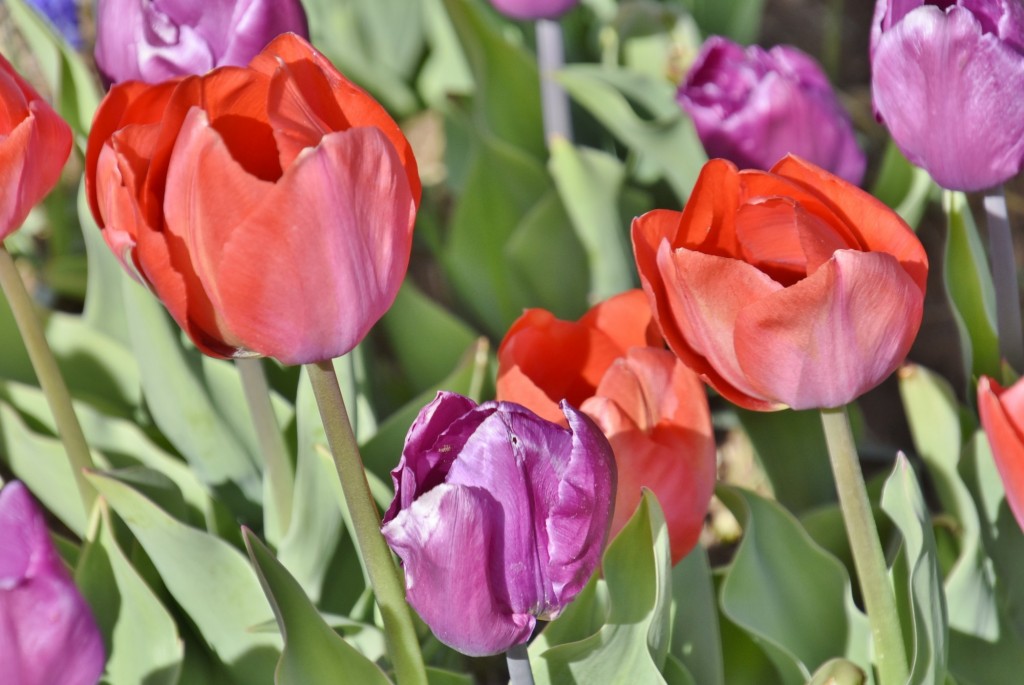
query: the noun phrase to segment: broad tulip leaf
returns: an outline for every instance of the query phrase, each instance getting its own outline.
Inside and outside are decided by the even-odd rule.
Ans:
[[[473,685],[473,679],[467,675],[428,666],[426,670],[428,685]]]
[[[423,100],[433,108],[441,110],[453,94],[468,94],[474,89],[473,77],[451,21],[441,0],[423,0],[423,5],[426,39],[429,45],[429,52],[420,71],[417,81],[417,86]]]
[[[721,2],[717,0],[685,0],[685,4],[691,12],[703,32],[707,35],[724,35],[741,44],[749,44],[757,41],[759,35],[764,5],[764,0],[734,0],[730,2]]]
[[[92,328],[118,341],[127,348],[132,346],[124,303],[122,281],[129,278],[106,243],[92,216],[88,203],[83,179],[79,186],[77,204],[78,216],[86,251],[88,269],[86,294],[82,318]],[[131,363],[137,367],[134,358]]]
[[[959,340],[963,355],[964,375],[968,385],[967,396],[973,395],[973,386],[969,380],[984,375],[1000,378],[1000,357],[996,325],[994,287],[985,252],[965,195],[959,192],[947,191],[943,195],[943,206],[947,216],[947,229],[943,265],[943,277],[959,333]]]
[[[537,684],[619,682],[666,683],[661,671],[667,661],[670,636],[671,572],[667,529],[657,499],[646,491],[637,511],[605,552],[602,565],[608,589],[609,611],[605,624],[596,634],[581,641],[560,645],[539,653],[531,649],[531,661]]]
[[[943,682],[946,676],[948,641],[947,613],[930,517],[912,468],[904,455],[900,454],[883,490],[881,501],[882,508],[898,527],[903,536],[903,545],[891,571],[898,609],[905,633],[911,640],[910,660],[911,673],[907,685],[929,685]]]
[[[626,175],[623,163],[610,154],[595,149],[578,147],[563,139],[551,140],[551,156],[548,167],[576,234],[585,251],[590,273],[589,302],[598,302],[635,286],[635,280],[628,222],[623,222],[620,216],[618,201]]]
[[[234,547],[221,539],[177,521],[131,487],[110,476],[95,473],[88,476],[90,481],[129,528],[149,557],[170,594],[188,615],[205,641],[240,682],[255,685],[271,682],[274,665],[278,659],[281,642],[278,635],[254,632],[250,629],[270,619],[271,612],[258,581],[245,557]]]
[[[959,556],[944,582],[950,627],[967,634],[994,640],[998,634],[997,604],[986,554],[981,543],[980,523],[970,492],[958,473],[962,441],[960,409],[952,389],[944,379],[920,366],[910,365],[899,371],[900,391],[917,452],[924,460],[944,511],[955,518]]]
[[[723,613],[720,617],[720,629],[724,655],[729,655],[724,661],[725,682],[729,685],[779,685],[784,682],[772,661],[762,647],[763,643],[752,634],[730,621],[727,615]],[[723,576],[718,575],[719,582]]]
[[[598,632],[604,624],[608,611],[608,600],[607,585],[595,574],[590,581],[557,619],[548,624],[531,642],[531,649],[536,653],[542,653],[555,646],[579,641],[590,637]]]
[[[144,683],[148,685],[175,685],[178,681],[184,655],[183,645],[174,619],[129,561],[112,532],[109,511],[104,503],[101,507],[97,526],[90,541],[86,543],[75,576],[76,582],[91,605],[109,651],[105,673],[106,683]]]
[[[761,640],[762,647],[774,663],[784,683],[805,682],[816,668],[829,659],[846,653],[849,645],[866,638],[863,616],[850,610],[851,584],[846,570],[839,561],[816,545],[791,514],[775,503],[744,489],[721,487],[717,493],[744,527],[744,535],[721,588],[721,610],[736,624]]]
[[[675,103],[671,85],[667,81],[655,79],[645,74],[595,65],[572,65],[560,71],[558,78],[572,98],[585,108],[615,136],[641,158],[641,163],[650,165],[657,177],[664,176],[682,204],[689,195],[700,169],[707,159],[692,123]],[[638,114],[631,102],[636,102],[654,117],[649,120]]]
[[[931,197],[938,189],[927,172],[909,162],[899,149],[895,142],[890,139],[886,148],[876,182],[872,188],[872,194],[895,210],[913,229],[917,227]]]
[[[275,672],[275,685],[334,685],[342,673],[347,681],[370,685],[387,685],[391,682],[379,667],[362,655],[326,624],[298,583],[254,534],[246,529],[243,535],[249,555],[268,600],[273,608],[285,644]]]
[[[671,656],[677,658],[696,682],[702,685],[725,685],[722,646],[719,626],[716,594],[706,551],[702,545],[697,545],[690,553],[676,564],[672,571],[672,580],[674,608],[672,622]]]

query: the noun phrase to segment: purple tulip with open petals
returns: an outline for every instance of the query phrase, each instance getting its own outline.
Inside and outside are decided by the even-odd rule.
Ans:
[[[95,685],[104,671],[105,654],[102,639],[89,607],[71,579],[49,537],[42,513],[24,485],[15,481],[0,489],[0,670],[2,682],[20,685]]]
[[[307,19],[300,0],[99,0],[97,7],[95,60],[102,74],[111,84],[134,79],[154,83],[182,75],[203,74],[218,66],[245,66],[276,36],[289,31],[309,38]]]
[[[455,393],[441,392],[420,413],[410,429],[399,465],[392,472],[396,495],[382,522],[382,533],[404,564],[408,601],[442,642],[469,656],[493,655],[530,639],[537,619],[552,620],[582,589],[599,563],[611,521],[616,476],[613,453],[607,439],[590,419],[563,401],[561,407],[569,428],[546,421],[520,405],[507,402],[476,403]]]
[[[677,100],[692,119],[708,156],[727,159],[741,168],[770,169],[787,154],[794,154],[854,184],[860,184],[865,170],[866,158],[857,144],[850,120],[820,66],[807,54],[792,46],[780,45],[766,51],[758,46],[743,47],[720,36],[712,36],[706,41],[678,92]]]
[[[1024,165],[1024,44],[1024,5],[1018,0],[965,0],[940,2],[920,0],[878,0],[871,32],[872,86],[876,112],[908,159],[927,170],[939,185],[953,190],[975,191],[998,185],[1019,173]]]

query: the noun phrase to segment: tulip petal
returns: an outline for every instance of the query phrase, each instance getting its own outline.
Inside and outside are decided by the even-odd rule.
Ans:
[[[978,386],[978,408],[982,424],[989,441],[994,459],[1006,492],[1007,501],[1019,525],[1024,529],[1024,434],[1021,423],[1024,418],[1024,384],[1019,382],[1007,389],[1000,387],[998,383],[987,377],[981,377]]]
[[[922,299],[916,285],[892,255],[841,250],[814,274],[791,287],[750,303],[737,314],[735,322],[735,349],[738,362],[755,392],[797,409],[843,406],[882,381],[903,361],[917,333],[922,318]]]
[[[746,408],[768,410],[777,408],[778,398],[759,392],[748,380],[737,358],[734,343],[734,329],[741,310],[759,300],[783,290],[782,286],[754,267],[739,260],[701,253],[684,248],[672,250],[666,240],[658,250],[658,266],[661,277],[666,284],[667,299],[670,309],[662,324],[663,332],[673,323],[676,330],[672,336],[665,334],[670,346],[681,358],[685,354],[686,363],[729,400]]]
[[[907,159],[927,169],[938,184],[949,189],[975,191],[998,185],[1017,174],[1024,163],[1024,117],[1007,115],[1020,109],[1019,98],[1024,89],[1024,56],[992,34],[983,32],[983,27],[968,9],[953,6],[944,12],[934,5],[916,8],[879,37],[874,53],[872,87],[876,109]]]
[[[501,598],[508,594],[503,582],[505,560],[517,559],[502,551],[502,518],[507,516],[485,487],[460,486],[444,484],[423,495],[382,527],[382,534],[404,563],[408,601],[442,642],[468,655],[481,656],[498,653],[528,640],[536,623],[533,616],[510,608]]]
[[[660,332],[653,320],[653,315],[646,297],[641,289],[633,289],[614,296],[595,305],[579,320],[580,324],[602,331],[612,340],[623,353],[632,347],[658,346],[662,343]]]

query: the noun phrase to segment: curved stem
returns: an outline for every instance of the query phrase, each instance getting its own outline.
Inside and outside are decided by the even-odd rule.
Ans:
[[[909,674],[907,660],[893,589],[889,583],[886,564],[875,525],[848,418],[845,408],[821,410],[822,421],[844,521],[871,629],[881,685],[905,685]]]
[[[553,74],[564,66],[564,45],[561,25],[557,21],[543,19],[536,21],[536,35],[541,84],[542,114],[546,141],[549,145],[553,136],[559,136],[572,142],[573,134],[571,122],[569,98],[562,86],[555,79]]]
[[[85,478],[84,470],[93,468],[92,458],[78,418],[73,408],[70,394],[46,339],[32,300],[17,270],[15,263],[5,246],[0,246],[0,285],[8,301],[34,370],[51,411],[66,452],[87,518],[96,498],[96,492]]]
[[[306,366],[354,528],[356,541],[364,560],[377,603],[383,619],[385,639],[399,685],[427,685],[427,678],[409,607],[405,600],[404,583],[386,542],[380,532],[380,517],[372,498],[363,465],[333,364],[329,360]]]
[[[1024,334],[1022,330],[1021,309],[1014,247],[1009,222],[1005,195],[1002,186],[985,193],[984,204],[986,214],[991,265],[996,298],[998,335],[1001,356],[1018,372],[1024,371]]]
[[[528,655],[527,645],[522,644],[510,647],[506,653],[506,657],[510,678],[510,685],[534,685],[534,679]]]

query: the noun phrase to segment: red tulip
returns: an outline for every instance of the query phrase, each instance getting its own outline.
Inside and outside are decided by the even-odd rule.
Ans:
[[[753,170],[741,171],[725,160],[711,160],[704,168],[683,213],[659,209],[634,220],[632,232],[635,256],[644,289],[669,347],[719,393],[740,406],[758,410],[840,407],[878,384],[903,361],[921,324],[927,269],[927,255],[914,234],[896,213],[859,188],[794,156],[787,156],[768,172]]]
[[[544,310],[529,310],[512,325],[499,349],[498,399],[522,404],[543,417],[564,422],[556,403],[561,400],[579,404],[584,412],[594,419],[612,445],[619,476],[611,535],[621,530],[639,504],[644,486],[654,492],[663,508],[669,528],[673,562],[678,561],[696,545],[714,487],[716,474],[716,455],[706,395],[697,377],[663,347],[644,294],[636,289],[598,304],[576,323],[559,320]]]
[[[982,425],[989,441],[994,459],[1005,489],[1008,503],[1020,526],[1024,530],[1024,379],[1007,389],[1002,388],[996,381],[983,376],[978,383],[978,407]]]
[[[4,57],[0,54],[0,241],[21,226],[30,211],[56,184],[71,151],[72,135],[68,125],[14,69]]]
[[[407,268],[420,185],[411,148],[394,121],[376,101],[344,78],[326,58],[295,34],[285,34],[272,41],[247,67],[228,67],[152,85],[129,81],[111,88],[96,114],[87,150],[86,179],[90,206],[106,240],[126,268],[152,289],[201,351],[214,356],[266,355],[288,364],[310,363],[351,351],[392,303]]]

